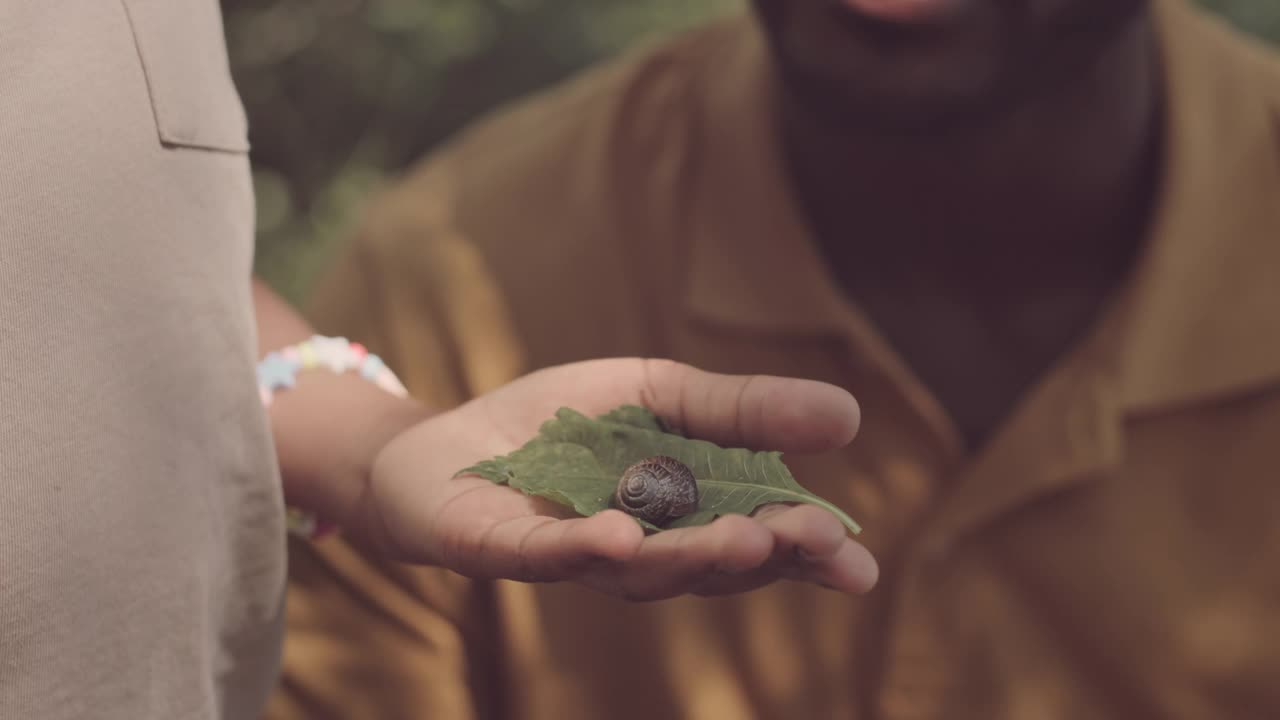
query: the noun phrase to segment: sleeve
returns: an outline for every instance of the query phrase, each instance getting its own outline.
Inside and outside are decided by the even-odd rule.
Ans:
[[[489,649],[498,646],[492,584],[469,580],[444,570],[401,565],[369,557],[337,536],[313,544],[291,541],[286,638],[282,680],[268,710],[268,720],[434,717],[467,720],[492,716],[499,662]],[[496,286],[476,252],[450,220],[446,196],[433,167],[421,177],[411,177],[374,207],[363,230],[341,254],[319,286],[307,313],[319,332],[362,342],[391,366],[417,398],[444,410],[521,375],[521,354]]]

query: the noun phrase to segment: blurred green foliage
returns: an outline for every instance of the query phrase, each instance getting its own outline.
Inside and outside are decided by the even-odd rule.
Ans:
[[[336,242],[350,233],[363,201],[380,185],[479,114],[549,84],[624,47],[659,33],[673,32],[737,5],[739,0],[223,0],[225,22],[234,75],[250,117],[258,208],[258,271],[287,297],[298,300]]]
[[[1200,0],[1200,4],[1220,13],[1238,26],[1275,43],[1280,43],[1280,0]]]
[[[741,0],[223,0],[226,27],[234,74],[250,117],[258,206],[258,271],[290,299],[299,300],[336,243],[350,234],[364,200],[377,188],[477,115],[553,82],[586,65],[654,35],[672,32],[740,5]],[[1280,0],[1202,0],[1242,26],[1280,41]]]

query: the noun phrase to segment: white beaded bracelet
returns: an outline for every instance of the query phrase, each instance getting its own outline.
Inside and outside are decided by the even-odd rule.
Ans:
[[[310,339],[268,354],[257,364],[257,376],[260,398],[264,408],[270,408],[276,391],[295,387],[297,373],[302,370],[324,368],[339,374],[354,370],[361,376],[386,391],[399,397],[407,397],[408,392],[400,381],[378,356],[368,352],[362,344],[351,342],[345,338],[314,335]],[[307,539],[315,540],[336,530],[336,526],[321,520],[312,513],[295,508],[287,508],[288,532]]]

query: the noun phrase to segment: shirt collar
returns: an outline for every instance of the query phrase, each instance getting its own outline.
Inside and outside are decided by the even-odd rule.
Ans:
[[[1264,49],[1242,45],[1240,39],[1177,0],[1156,3],[1156,19],[1164,61],[1167,110],[1165,169],[1147,247],[1127,295],[1128,325],[1122,339],[1120,403],[1125,409],[1147,410],[1280,380],[1280,236],[1280,128],[1276,111],[1280,71]],[[687,306],[692,315],[706,321],[751,332],[797,334],[840,334],[860,317],[824,263],[792,195],[780,146],[773,77],[766,41],[756,23],[745,18],[726,29],[735,34],[716,59],[716,82],[703,85],[696,179],[693,187]]]
[[[696,119],[700,131],[695,172],[687,301],[690,312],[706,321],[751,331],[812,334],[839,331],[848,304],[813,242],[787,179],[773,94],[775,85],[766,41],[756,23],[744,17],[721,29],[731,35],[713,61],[716,79],[699,88],[702,115]]]
[[[1261,48],[1242,45],[1241,39],[1178,1],[1159,4],[1167,99],[1165,173],[1147,253],[1134,280],[1132,312],[1123,363],[1122,404],[1130,410],[1148,410],[1243,390],[1280,380],[1280,127],[1277,114],[1280,65]]]

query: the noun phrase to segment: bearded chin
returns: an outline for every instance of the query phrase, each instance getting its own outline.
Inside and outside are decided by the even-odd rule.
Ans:
[[[1062,0],[1061,7],[1034,7],[1034,0],[1020,0],[992,17],[994,26],[985,41],[969,43],[957,57],[934,56],[911,57],[909,49],[891,46],[903,30],[860,21],[856,32],[849,32],[849,56],[840,58],[837,46],[825,58],[815,52],[803,29],[790,23],[791,3],[814,0],[755,0],[756,12],[770,44],[774,66],[783,85],[786,101],[811,117],[842,126],[898,135],[964,133],[1005,116],[1095,71],[1108,46],[1119,41],[1145,18],[1150,4],[1145,0]],[[874,45],[889,46],[889,51],[878,52]]]

